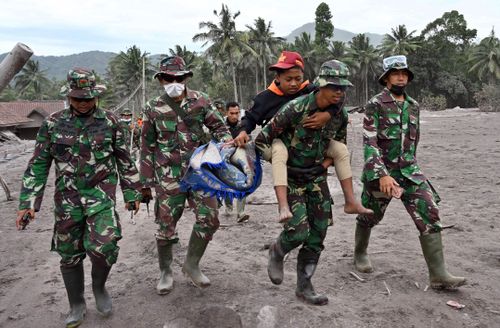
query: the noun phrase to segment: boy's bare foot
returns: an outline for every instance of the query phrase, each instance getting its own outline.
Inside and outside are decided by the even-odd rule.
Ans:
[[[293,215],[291,212],[289,207],[287,206],[285,207],[281,207],[279,210],[279,222],[282,223],[283,223],[287,221],[293,217]]]
[[[356,202],[346,202],[344,206],[344,212],[348,214],[373,214],[373,210],[365,208],[360,202],[354,201]]]

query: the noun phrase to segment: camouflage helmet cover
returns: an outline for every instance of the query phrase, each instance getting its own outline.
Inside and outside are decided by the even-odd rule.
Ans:
[[[383,59],[383,67],[384,71],[378,80],[381,85],[386,86],[385,78],[393,71],[398,70],[406,70],[408,73],[408,82],[413,80],[414,76],[413,72],[408,68],[407,60],[406,56],[402,55],[393,56],[387,57]]]
[[[62,87],[60,93],[61,95],[70,97],[90,99],[94,98],[98,96],[105,90],[104,86],[97,87],[95,74],[91,70],[84,68],[74,68],[68,72],[67,77],[67,84]]]
[[[186,75],[193,76],[193,72],[189,70],[186,70],[186,66],[185,62],[182,57],[176,56],[170,56],[165,58],[160,61],[159,70],[158,72],[154,74],[153,78],[157,78],[160,74],[164,74],[176,76],[181,76]]]
[[[317,86],[321,87],[325,87],[329,84],[341,86],[354,86],[348,79],[350,74],[348,66],[344,63],[340,61],[336,60],[329,60],[321,65],[319,73],[314,82]]]

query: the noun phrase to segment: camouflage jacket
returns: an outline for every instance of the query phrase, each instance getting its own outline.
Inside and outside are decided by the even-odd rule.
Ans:
[[[35,150],[22,179],[22,186],[19,209],[33,208],[39,211],[52,160],[54,160],[56,177],[54,198],[57,203],[65,202],[77,206],[84,206],[87,215],[92,215],[110,206],[114,206],[116,187],[119,178],[125,202],[141,199],[139,175],[126,146],[123,130],[120,126],[117,118],[113,113],[97,108],[91,116],[82,119],[74,114],[70,108],[51,114],[43,123],[39,130],[36,140]]]
[[[384,176],[390,175],[392,171],[400,171],[403,176],[418,184],[426,180],[417,163],[416,154],[417,145],[419,140],[420,125],[419,118],[419,105],[415,100],[406,95],[405,103],[396,101],[389,90],[385,88],[382,92],[372,98],[367,104],[363,126],[364,128],[363,138],[365,163],[363,171],[362,180],[366,182],[378,179]]]
[[[186,96],[179,105],[174,102],[165,94],[150,101],[146,105],[143,116],[140,171],[141,180],[145,187],[153,187],[157,183],[165,187],[173,181],[180,182],[187,169],[191,155],[196,148],[206,142],[203,138],[205,133],[203,127],[208,128],[213,138],[219,141],[226,141],[231,140],[231,135],[222,116],[212,105],[207,95],[198,91],[188,90]],[[175,105],[184,116],[184,120],[173,110]]]
[[[348,118],[345,108],[336,108],[335,113],[328,123],[322,129],[307,129],[303,127],[302,122],[316,111],[323,111],[316,106],[315,93],[311,93],[295,99],[285,104],[268,124],[264,127],[255,140],[256,147],[261,150],[271,146],[272,142],[275,138],[280,138],[284,143],[288,150],[288,165],[293,167],[304,168],[309,168],[321,164],[324,159],[325,152],[331,139],[346,143],[346,137]],[[336,106],[329,106],[329,110]]]

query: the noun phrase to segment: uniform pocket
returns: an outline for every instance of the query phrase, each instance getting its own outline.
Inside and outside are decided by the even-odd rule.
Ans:
[[[408,125],[409,131],[409,139],[414,140],[416,140],[417,136],[418,126],[418,120],[416,116],[414,116],[410,115],[409,122],[409,127]]]
[[[98,160],[102,160],[107,158],[111,156],[113,152],[112,142],[112,138],[107,136],[103,138],[96,138],[92,140],[92,151],[97,161]]]
[[[51,155],[57,160],[63,162],[69,162],[71,159],[73,155],[72,154],[72,147],[75,143],[75,138],[62,138],[62,137],[54,140],[51,146]]]

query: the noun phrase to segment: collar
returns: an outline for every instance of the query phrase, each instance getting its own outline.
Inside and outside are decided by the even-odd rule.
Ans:
[[[102,119],[106,117],[105,111],[99,107],[96,107],[93,113],[88,117],[92,117]],[[75,117],[77,117],[77,116],[72,109],[71,106],[64,110],[61,116],[61,118],[67,119]]]
[[[269,86],[267,89],[272,92],[279,96],[284,96],[284,94],[279,88],[276,84],[274,80],[273,81]],[[303,89],[308,85],[310,84],[309,80],[305,80],[301,85],[298,91],[299,92]]]

